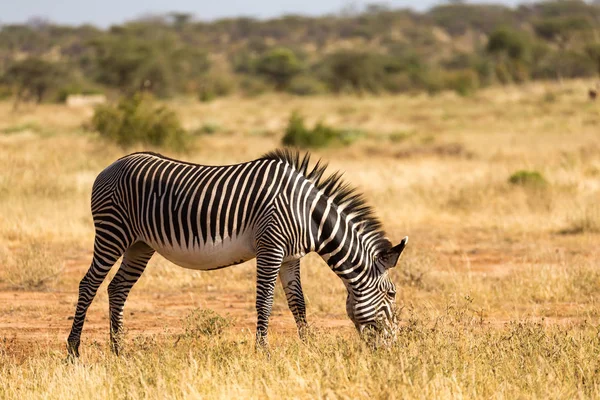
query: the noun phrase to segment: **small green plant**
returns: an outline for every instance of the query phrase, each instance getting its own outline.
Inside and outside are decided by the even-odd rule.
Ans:
[[[416,134],[415,133],[414,131],[397,131],[392,133],[388,136],[388,137],[391,142],[396,143],[402,142],[405,141]]]
[[[526,187],[543,187],[547,185],[547,181],[546,180],[541,173],[537,171],[519,170],[511,175],[508,180],[510,184]]]
[[[221,126],[217,123],[211,122],[207,122],[202,125],[196,129],[193,133],[193,134],[198,136],[205,135],[212,135],[216,133],[221,130]]]
[[[133,96],[123,98],[116,107],[111,105],[102,105],[97,108],[91,122],[93,129],[99,132],[101,136],[114,141],[123,147],[127,147],[137,143],[176,150],[184,150],[186,143],[186,134],[176,114],[165,106],[156,105],[150,96],[139,93]]]
[[[336,144],[348,145],[365,136],[364,132],[360,130],[350,129],[337,129],[329,126],[320,121],[311,129],[306,127],[303,117],[295,111],[291,116],[284,136],[282,140],[282,145],[291,146],[302,148],[321,148]]]
[[[231,324],[231,321],[227,318],[223,317],[211,310],[195,309],[184,319],[184,326],[185,336],[192,338],[196,338],[201,336],[210,337],[220,336]]]
[[[38,132],[41,130],[39,125],[35,123],[22,123],[24,124],[15,125],[4,128],[0,130],[0,133],[7,134],[13,134],[25,132],[27,131]]]

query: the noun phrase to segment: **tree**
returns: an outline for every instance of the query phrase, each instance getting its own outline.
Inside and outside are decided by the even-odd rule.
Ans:
[[[540,20],[534,23],[534,30],[538,36],[546,40],[557,43],[561,49],[565,48],[573,36],[579,32],[581,32],[591,29],[591,22],[586,17],[578,16],[570,16],[568,17],[553,17]]]
[[[290,82],[302,69],[300,62],[294,52],[286,48],[279,47],[269,51],[258,59],[256,66],[256,72],[260,75],[264,76],[268,81],[272,82],[277,90],[284,90],[288,86]]]
[[[531,46],[529,40],[520,32],[507,28],[498,28],[490,34],[486,48],[487,53],[493,55],[496,60],[496,75],[500,81],[505,83],[512,80],[519,82],[526,80],[529,76],[529,63],[531,54]]]
[[[598,74],[600,74],[600,43],[592,43],[587,45],[585,49],[587,55],[592,61],[596,66]]]
[[[8,67],[2,78],[3,83],[14,88],[16,94],[14,108],[16,109],[21,101],[33,97],[37,103],[41,103],[44,97],[49,90],[57,88],[60,84],[65,74],[64,71],[58,64],[49,62],[39,58],[28,58],[21,61],[15,62]]]
[[[524,60],[528,55],[529,47],[527,42],[521,34],[511,29],[505,28],[499,28],[490,34],[486,48],[488,53],[497,55],[502,54],[506,54],[510,59],[517,60]]]
[[[124,93],[129,94],[139,91],[150,91],[162,97],[168,96],[175,92],[184,91],[189,83],[193,81],[198,82],[209,67],[208,58],[204,52],[193,47],[179,43],[173,38],[169,36],[152,39],[140,38],[125,30],[94,42],[96,69],[97,73],[96,80],[100,83],[118,88]]]
[[[321,66],[324,80],[334,92],[339,92],[350,89],[355,92],[377,92],[381,85],[385,76],[385,64],[383,59],[379,55],[370,53],[344,50],[332,54],[325,58]]]

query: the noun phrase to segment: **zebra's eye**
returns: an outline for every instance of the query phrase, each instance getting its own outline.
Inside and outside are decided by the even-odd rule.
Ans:
[[[396,294],[396,291],[394,290],[389,290],[387,293],[389,297],[394,298],[395,298]]]

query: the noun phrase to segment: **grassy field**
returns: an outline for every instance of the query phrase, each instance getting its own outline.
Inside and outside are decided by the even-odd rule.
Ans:
[[[65,364],[65,345],[77,297],[77,286],[91,259],[93,228],[88,204],[93,178],[109,163],[128,152],[106,142],[84,129],[93,111],[48,104],[12,112],[10,103],[0,103],[0,398],[316,398],[600,398],[600,104],[587,100],[588,81],[489,89],[465,99],[451,95],[404,97],[331,97],[299,98],[273,94],[252,99],[228,98],[205,104],[181,99],[170,102],[190,131],[198,132],[188,153],[167,155],[199,163],[218,164],[250,160],[278,146],[292,110],[305,114],[309,125],[320,120],[337,127],[361,130],[365,136],[348,147],[322,149],[313,153],[330,161],[330,170],[343,169],[347,180],[362,189],[394,243],[407,234],[411,241],[392,277],[398,287],[401,327],[398,341],[391,348],[371,351],[362,344],[345,314],[345,288],[317,255],[306,256],[301,266],[311,333],[306,343],[299,340],[281,288],[277,289],[271,325],[271,357],[254,351],[255,263],[204,273],[180,269],[156,255],[125,305],[126,342],[124,355],[118,358],[109,354],[106,281],[90,309],[82,338],[82,360],[75,365]],[[195,309],[214,310],[228,321],[223,328]],[[510,179],[519,170],[539,172],[534,178]]]

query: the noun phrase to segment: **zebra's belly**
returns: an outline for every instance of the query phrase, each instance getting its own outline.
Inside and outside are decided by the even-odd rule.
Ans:
[[[190,247],[184,246],[179,247],[173,246],[163,246],[159,244],[149,243],[158,253],[171,262],[184,268],[199,270],[210,270],[217,269],[241,263],[254,258],[256,254],[253,243],[250,237],[243,236],[232,238],[229,237],[224,239],[217,238],[215,241],[209,240],[205,243],[197,243]]]

